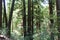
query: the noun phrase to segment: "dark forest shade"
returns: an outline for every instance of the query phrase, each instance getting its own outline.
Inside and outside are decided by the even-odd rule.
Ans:
[[[50,17],[54,16],[53,15],[53,5],[52,0],[49,0],[49,5]],[[54,27],[53,26],[54,22],[54,20],[50,18],[50,23],[51,21],[50,28]],[[54,40],[54,34],[55,33],[51,32],[51,36],[50,39],[53,40]]]
[[[11,28],[11,23],[13,12],[15,0],[12,0],[12,4],[9,16],[8,26],[8,30],[7,35],[9,37],[11,36],[11,32],[10,34],[11,30],[10,32]]]
[[[33,21],[32,16],[32,8],[31,10],[32,4],[32,0],[28,0],[28,34],[27,34],[29,38],[29,40],[33,40],[33,36],[32,33],[33,35],[32,31],[33,33],[32,24],[32,19]]]
[[[50,15],[53,14],[53,7],[52,0],[49,0],[49,5]]]
[[[58,40],[60,40],[60,0],[56,0],[56,4],[57,10],[57,17],[58,29],[58,33],[59,31],[58,36]]]
[[[2,0],[0,0],[0,31],[2,28]]]

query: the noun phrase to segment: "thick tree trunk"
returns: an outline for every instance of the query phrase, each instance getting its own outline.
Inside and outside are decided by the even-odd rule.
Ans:
[[[50,29],[54,28],[53,27],[54,21],[55,20],[51,19],[53,16],[53,5],[52,0],[49,0],[49,5],[50,15],[50,20],[51,24],[50,25]],[[51,38],[50,36],[51,40],[54,40],[54,34],[51,30]]]
[[[0,0],[0,31],[2,28],[2,0]],[[0,32],[0,34],[1,34],[1,33]]]
[[[56,0],[56,4],[57,10],[57,17],[58,29],[58,33],[59,31],[58,36],[58,40],[60,40],[60,0]]]
[[[28,34],[27,34],[29,38],[29,40],[33,40],[33,34],[32,36],[33,32],[32,34],[33,30],[32,27],[33,29],[32,22],[32,11],[31,6],[32,8],[32,4],[31,0],[28,0]]]

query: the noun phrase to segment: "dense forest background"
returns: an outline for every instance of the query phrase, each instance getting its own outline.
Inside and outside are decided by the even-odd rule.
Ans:
[[[10,38],[12,39],[10,40],[60,40],[60,39],[59,31],[60,33],[59,29],[60,31],[59,23],[60,25],[59,12],[60,7],[59,4],[60,6],[59,2],[60,2],[59,0],[55,1],[57,0],[3,0],[2,3],[2,27],[0,28],[2,28],[0,32],[1,34],[6,36]]]

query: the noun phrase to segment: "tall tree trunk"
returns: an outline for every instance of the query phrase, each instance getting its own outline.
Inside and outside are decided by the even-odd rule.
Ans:
[[[31,28],[32,34],[32,40],[33,40],[33,32],[34,20],[33,22],[34,16],[34,10],[33,6],[34,8],[33,4],[34,6],[33,0],[32,1],[32,30]]]
[[[6,9],[6,5],[5,0],[3,0],[4,6],[4,12],[3,17],[5,21],[6,27],[7,29],[7,20]]]
[[[23,0],[23,23],[24,35],[24,40],[25,40],[27,35],[26,32],[26,11],[25,0]]]
[[[8,27],[7,37],[8,35],[9,39],[11,35],[10,31],[11,33],[11,23],[13,12],[15,0],[12,0],[12,4],[9,16]]]
[[[58,29],[58,33],[59,31],[58,36],[58,40],[60,40],[60,0],[56,0],[56,4],[57,10],[57,17]]]
[[[0,31],[2,28],[2,0],[0,0]],[[1,33],[0,32],[0,34],[1,34]]]
[[[31,11],[32,4],[31,0],[28,0],[28,34],[29,40],[33,40],[32,36],[33,38],[32,31],[33,33],[32,24],[32,9]]]
[[[53,5],[52,0],[49,0],[49,4],[50,16],[50,23],[51,21],[50,27],[52,30],[54,21],[55,20],[51,19],[53,16]],[[51,40],[54,40],[54,34],[51,30]]]

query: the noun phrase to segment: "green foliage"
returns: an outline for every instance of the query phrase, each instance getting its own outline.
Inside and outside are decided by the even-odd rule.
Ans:
[[[33,0],[33,4],[34,8],[33,6],[34,12],[34,27],[33,25],[34,29],[33,33],[34,31],[33,35],[33,39],[36,40],[51,40],[50,37],[51,30],[52,32],[53,32],[55,36],[56,36],[58,32],[57,33],[57,28],[56,17],[57,19],[56,14],[55,1],[55,0],[54,1],[52,0],[52,3],[55,9],[54,10],[53,9],[54,13],[52,17],[54,20],[54,27],[53,25],[52,29],[50,29],[50,17],[49,12],[49,8],[48,4],[45,8],[41,3],[45,2],[43,1],[45,0]],[[11,31],[11,39],[14,40],[24,40],[24,35],[23,24],[23,4],[22,0],[15,0],[15,2],[13,14],[12,20]],[[8,8],[6,9],[8,9],[7,14],[9,17],[8,13],[9,15],[9,11],[11,7],[11,4],[12,0],[8,0],[10,1],[7,3]],[[26,18],[27,18],[28,14],[28,5],[26,4],[28,4],[28,0],[24,1],[27,2],[25,3],[26,7]],[[5,26],[3,26],[4,28],[3,29],[3,33],[2,34],[6,35],[6,30]],[[40,27],[41,28],[37,29],[38,25],[37,27],[36,22],[39,22],[40,23]],[[28,39],[28,35],[26,38],[25,36],[25,39],[29,40]],[[4,23],[1,25],[5,25],[5,23]],[[46,1],[47,1],[48,0],[46,0]],[[45,4],[44,3],[44,5],[45,5]],[[28,24],[28,23],[27,22],[27,24]],[[26,27],[26,29],[27,29],[27,28]],[[27,19],[26,19],[26,20],[27,20]]]

